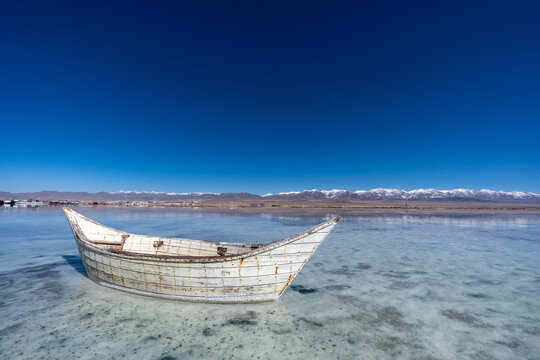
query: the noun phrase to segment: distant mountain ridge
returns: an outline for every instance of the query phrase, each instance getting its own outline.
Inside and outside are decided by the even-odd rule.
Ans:
[[[529,192],[521,192],[515,191],[509,192],[489,190],[475,190],[463,189],[445,190],[427,189],[405,190],[376,188],[378,189],[353,191],[341,190],[307,190],[296,192],[291,192],[263,195],[264,198],[273,199],[297,199],[344,200],[348,201],[375,200],[385,201],[392,200],[402,200],[419,201],[423,200],[436,201],[512,201],[535,200],[540,201],[540,194]]]
[[[263,196],[244,192],[238,193],[203,193],[199,192],[189,193],[160,192],[156,191],[138,191],[98,192],[94,193],[82,192],[67,192],[47,191],[18,193],[0,192],[0,199],[20,199],[65,200],[90,201],[112,201],[116,200],[151,201],[213,200],[218,201],[243,201],[271,200],[312,201],[316,200],[323,201],[470,201],[506,202],[510,201],[521,202],[540,202],[540,194],[531,192],[482,190],[456,189],[450,190],[422,189],[410,190],[388,189],[376,188],[378,189],[353,191],[343,190],[310,190],[264,194]]]

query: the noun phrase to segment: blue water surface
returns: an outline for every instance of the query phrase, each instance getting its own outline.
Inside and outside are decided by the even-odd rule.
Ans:
[[[521,214],[420,214],[337,211],[259,212],[235,209],[105,208],[82,207],[75,210],[104,224],[130,232],[221,241],[258,242],[273,241],[302,231],[334,216],[341,215],[342,220],[278,301],[272,303],[228,305],[185,303],[142,297],[99,286],[86,277],[67,222],[60,208],[19,209],[11,208],[0,209],[0,358],[12,359],[91,358],[118,359],[314,359],[539,359],[540,348],[540,215]]]

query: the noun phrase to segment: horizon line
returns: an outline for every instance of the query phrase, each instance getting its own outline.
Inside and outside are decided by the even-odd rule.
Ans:
[[[320,192],[325,194],[350,192],[358,194],[378,191],[411,193],[435,191],[444,193],[455,192],[480,192],[487,193],[510,194],[523,194],[540,196],[540,193],[518,190],[506,191],[502,190],[478,189],[480,190],[463,188],[446,189],[426,188],[419,188],[408,190],[393,188],[373,188],[369,190],[354,190],[336,189],[328,190],[308,189],[297,191],[290,191],[260,194],[261,193],[253,193],[245,191],[215,192],[173,192],[150,190],[144,190],[140,191],[134,190],[130,190],[106,191],[102,190],[93,192],[89,191],[73,191],[51,190],[29,191],[16,191],[16,192],[0,190],[2,192],[13,194],[52,192],[76,193],[78,192],[92,194],[100,193],[119,194],[148,194],[176,196],[199,195],[215,195],[239,193],[243,193],[265,197],[277,195],[287,195],[298,194],[308,192]]]

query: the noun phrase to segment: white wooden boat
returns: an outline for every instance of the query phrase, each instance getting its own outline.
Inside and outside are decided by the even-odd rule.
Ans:
[[[133,293],[169,299],[212,302],[254,302],[275,300],[281,295],[339,220],[339,216],[299,234],[277,241],[265,244],[250,244],[206,241],[131,234],[102,225],[68,208],[64,208],[64,212],[72,229],[79,253],[89,278],[103,285]]]

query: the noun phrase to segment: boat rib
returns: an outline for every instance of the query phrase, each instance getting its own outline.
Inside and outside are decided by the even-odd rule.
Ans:
[[[105,286],[137,294],[177,300],[208,302],[248,302],[271,301],[277,299],[285,290],[304,265],[338,222],[339,216],[299,234],[280,240],[264,244],[254,244],[219,242],[131,234],[102,225],[68,208],[63,209],[71,228],[83,263],[89,278]]]

